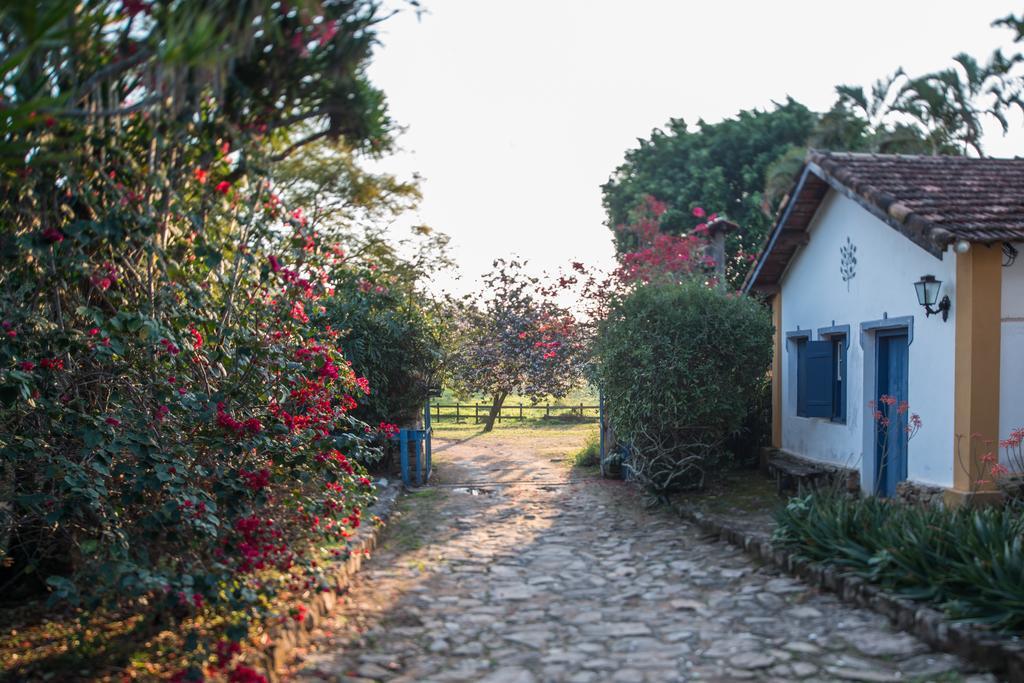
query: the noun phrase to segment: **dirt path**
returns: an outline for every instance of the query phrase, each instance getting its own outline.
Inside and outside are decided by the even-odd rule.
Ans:
[[[995,681],[991,676],[975,674],[957,657],[933,653],[915,638],[892,629],[880,615],[842,605],[838,600],[760,566],[729,545],[699,537],[698,530],[664,513],[644,513],[629,486],[575,475],[561,459],[579,446],[580,430],[545,432],[488,435],[459,443],[436,443],[437,477],[432,486],[406,497],[381,549],[358,576],[351,592],[295,672],[295,680],[484,681],[491,683],[566,681],[805,680],[810,681]]]

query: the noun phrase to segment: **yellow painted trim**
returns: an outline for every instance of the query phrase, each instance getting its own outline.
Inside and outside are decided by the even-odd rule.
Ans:
[[[979,458],[986,453],[994,451],[998,454],[999,422],[1002,252],[1000,247],[975,244],[967,253],[956,255],[956,287],[953,311],[955,322],[954,470],[954,491],[959,494],[992,491],[991,476]]]
[[[772,296],[772,315],[774,330],[773,356],[771,369],[772,393],[772,416],[771,443],[774,448],[782,448],[782,359],[784,351],[782,325],[782,299],[781,290]]]
[[[946,489],[943,493],[943,501],[946,507],[953,508],[965,506],[974,508],[1000,504],[1005,500],[1002,492],[995,490],[988,490],[972,492],[968,491],[962,491],[955,489]]]

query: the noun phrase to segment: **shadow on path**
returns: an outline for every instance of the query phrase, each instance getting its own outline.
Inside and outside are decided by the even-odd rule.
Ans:
[[[636,491],[620,482],[572,479],[570,469],[550,456],[560,450],[564,456],[579,446],[569,436],[538,431],[527,435],[491,435],[446,446],[444,457],[438,459],[438,483],[406,496],[379,552],[364,567],[336,615],[320,626],[320,637],[291,674],[294,680],[479,681],[498,683],[546,681],[825,680],[996,680],[986,675],[971,675],[968,665],[953,656],[933,653],[922,642],[895,630],[879,615],[851,607],[757,564],[732,546],[700,537],[698,530],[665,513],[643,511]],[[484,480],[487,487],[466,486]]]

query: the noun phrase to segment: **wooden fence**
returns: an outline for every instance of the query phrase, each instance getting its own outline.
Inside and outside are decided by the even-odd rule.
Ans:
[[[550,404],[528,405],[519,403],[511,405],[507,404],[502,406],[495,420],[499,423],[504,419],[520,421],[536,418],[555,418],[569,416],[599,420],[599,406],[581,403],[577,405],[554,405]],[[491,403],[463,403],[441,404],[430,404],[431,417],[433,421],[453,420],[457,423],[472,421],[476,423],[483,422],[490,413]]]

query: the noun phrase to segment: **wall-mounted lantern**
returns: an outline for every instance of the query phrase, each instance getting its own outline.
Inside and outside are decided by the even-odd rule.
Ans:
[[[949,311],[951,307],[951,302],[948,296],[943,296],[940,302],[938,296],[943,282],[938,280],[932,275],[924,275],[919,281],[914,284],[919,304],[924,307],[927,316],[941,313],[943,321],[947,321]],[[937,307],[933,308],[938,302]]]

